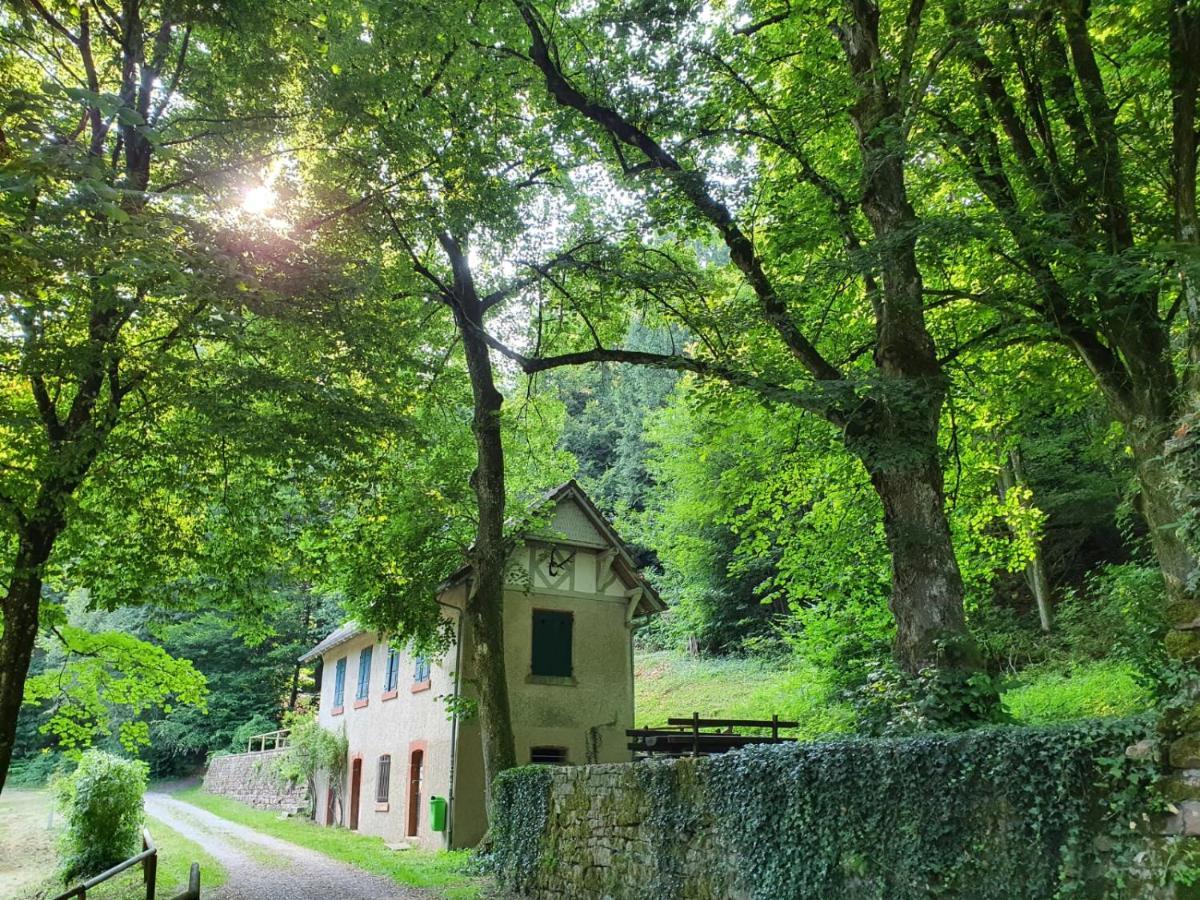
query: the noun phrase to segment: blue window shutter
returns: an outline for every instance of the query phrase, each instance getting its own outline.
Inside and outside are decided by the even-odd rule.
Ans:
[[[337,660],[335,672],[334,697],[333,703],[334,707],[340,707],[344,705],[345,676],[346,672],[346,657]]]
[[[398,682],[399,656],[399,651],[393,648],[389,648],[387,662],[384,690],[388,692],[396,690]]]
[[[360,653],[358,668],[358,675],[356,700],[362,700],[368,698],[369,688],[370,669],[372,657],[372,647],[366,647]]]
[[[430,676],[430,663],[425,657],[421,656],[416,658],[413,678],[414,682],[419,683],[429,680]]]

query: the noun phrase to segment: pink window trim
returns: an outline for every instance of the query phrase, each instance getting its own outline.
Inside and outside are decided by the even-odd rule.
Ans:
[[[390,691],[383,692],[381,699],[384,701],[394,699],[398,696],[398,690],[392,690]]]
[[[344,706],[337,706],[332,708],[331,715],[336,716],[342,715],[344,711]]]
[[[368,706],[369,702],[369,698],[364,698],[359,700],[355,700],[353,704],[353,709],[360,709]]]
[[[411,693],[419,693],[431,689],[431,679],[426,679],[426,680],[412,684],[411,689]]]

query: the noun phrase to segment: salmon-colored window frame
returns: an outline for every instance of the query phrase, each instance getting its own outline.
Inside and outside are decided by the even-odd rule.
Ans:
[[[415,754],[421,753],[421,782],[425,780],[428,763],[427,740],[414,740],[409,743],[406,761],[405,809],[406,815],[405,830],[408,837],[418,837],[421,810],[420,805],[424,798],[420,796],[413,797],[413,762]]]

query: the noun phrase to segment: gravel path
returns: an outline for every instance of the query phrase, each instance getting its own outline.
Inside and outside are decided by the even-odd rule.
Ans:
[[[262,834],[163,793],[151,792],[144,797],[147,812],[184,836],[200,844],[228,870],[228,881],[214,892],[204,891],[201,872],[202,896],[214,900],[419,900],[427,900],[434,895],[422,890],[402,887],[391,881],[286,841]]]

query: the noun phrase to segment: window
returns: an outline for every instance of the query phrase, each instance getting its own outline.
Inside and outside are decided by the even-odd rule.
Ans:
[[[415,666],[413,680],[416,683],[421,683],[430,680],[430,664],[427,658],[422,656],[418,656],[415,661]]]
[[[567,755],[566,748],[558,747],[532,747],[530,753],[530,762],[534,764],[563,765],[567,764]]]
[[[376,803],[388,803],[389,797],[391,757],[387,754],[379,756],[376,788]]]
[[[333,706],[336,709],[340,709],[344,704],[346,667],[347,659],[344,657],[338,660],[336,664],[334,685]]]
[[[568,677],[572,676],[572,646],[573,614],[566,612],[535,610],[533,614],[533,626],[531,671],[534,676]]]
[[[369,646],[364,648],[360,653],[358,667],[358,675],[356,697],[359,701],[367,699],[369,691],[370,671],[372,656],[372,647]]]
[[[384,693],[397,691],[398,682],[399,664],[399,651],[393,648],[389,648],[387,660],[384,689]]]

